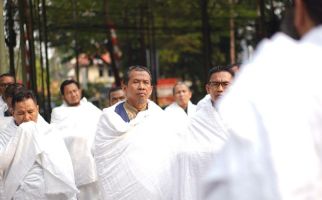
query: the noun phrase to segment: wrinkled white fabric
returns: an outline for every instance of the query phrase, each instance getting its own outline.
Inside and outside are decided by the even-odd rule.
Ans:
[[[8,125],[11,120],[12,117],[0,117],[0,130],[5,128],[6,126],[7,125]]]
[[[269,41],[267,40],[261,43],[252,61],[248,64],[242,67],[241,71],[231,87],[218,106],[219,112],[231,132],[231,138],[220,155],[216,159],[210,174],[205,185],[205,199],[224,199],[257,200],[274,199],[293,200],[322,199],[322,161],[322,153],[321,148],[322,138],[322,95],[320,91],[322,68],[322,63],[320,57],[322,53],[322,48],[304,41],[297,43],[283,34],[277,34]],[[315,34],[321,39],[322,31],[321,27],[315,30]]]
[[[118,104],[103,110],[103,114],[100,120],[95,140],[94,155],[97,167],[100,187],[105,200],[132,199],[151,199],[155,200],[162,199],[172,199],[177,188],[173,187],[176,182],[176,176],[179,169],[177,163],[176,152],[173,151],[175,142],[177,142],[176,136],[167,129],[166,122],[166,116],[163,110],[151,101],[149,101],[147,110],[139,112],[137,116],[127,124],[114,110]]]
[[[4,117],[4,114],[5,112],[8,108],[7,104],[5,103],[1,95],[0,96],[0,117]]]
[[[217,152],[221,148],[228,136],[226,131],[221,122],[220,118],[209,100],[205,107],[194,115],[191,120],[191,125],[183,131],[177,133],[175,127],[169,126],[171,118],[150,100],[148,103],[148,110],[139,112],[136,118],[127,123],[115,112],[115,108],[118,104],[104,110],[98,126],[94,147],[94,155],[98,172],[99,181],[104,200],[133,199],[141,199],[194,200],[201,199],[200,189],[201,179],[204,175],[209,164],[213,159]],[[209,121],[215,121],[215,123],[209,123]]]
[[[187,113],[185,112],[183,108],[182,108],[175,102],[174,102],[167,107],[166,106],[165,110],[169,118],[171,118],[169,122],[173,122],[173,128],[177,129],[177,131],[180,131],[187,127],[188,124],[191,117],[195,114],[196,110],[196,105],[193,104],[189,101],[187,109]]]
[[[204,97],[197,103],[196,107],[196,111],[197,111],[203,107],[208,105],[207,104],[207,103],[210,99],[211,101],[211,97],[210,94],[206,94],[208,95],[204,95],[206,96]]]
[[[51,124],[57,128],[61,131],[61,135],[64,139],[66,145],[72,159],[74,169],[76,184],[78,187],[82,185],[87,185],[93,182],[93,191],[97,191],[96,183],[97,179],[97,176],[95,164],[93,156],[91,152],[93,142],[95,134],[97,128],[97,124],[102,113],[102,111],[95,106],[84,98],[83,98],[79,106],[70,107],[64,104],[60,107],[54,108],[51,117]],[[97,199],[98,192],[91,194],[91,200]]]
[[[222,148],[229,137],[228,132],[222,122],[222,120],[215,109],[212,105],[211,99],[206,99],[204,104],[196,113],[192,118],[186,134],[180,136],[180,141],[182,141],[182,148],[179,153],[180,163],[180,183],[179,187],[182,192],[180,198],[175,198],[178,199],[203,200],[201,187],[203,179],[217,154]]]
[[[33,122],[24,123],[17,127],[13,120],[5,129],[0,131],[1,159],[0,168],[4,173],[4,199],[9,199],[13,198],[18,200],[41,199],[47,200],[53,198],[65,200],[66,199],[73,199],[77,191],[74,180],[72,165],[68,152],[63,141],[57,135],[57,131],[53,129],[43,120],[41,116],[38,116],[37,124]]]

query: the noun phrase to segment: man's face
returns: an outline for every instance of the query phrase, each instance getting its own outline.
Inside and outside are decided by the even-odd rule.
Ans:
[[[125,91],[128,103],[136,108],[139,108],[141,104],[142,105],[146,104],[148,99],[150,96],[152,92],[152,87],[149,73],[145,71],[138,71],[134,70],[130,72],[128,84],[124,86],[124,91]]]
[[[110,95],[109,103],[110,105],[111,106],[115,104],[120,101],[124,100],[126,98],[123,90],[116,90],[118,91],[111,92]]]
[[[30,98],[29,98],[15,104],[15,106],[13,109],[13,117],[17,125],[19,125],[24,122],[27,122],[32,121],[37,122],[37,119],[39,111],[38,105]]]
[[[189,89],[186,85],[182,84],[179,84],[175,86],[174,91],[174,97],[179,106],[185,109],[187,107],[188,103],[191,98],[192,95]]]
[[[15,81],[13,77],[9,76],[5,76],[1,78],[0,79],[0,95],[3,95],[5,90],[8,85],[15,83]]]
[[[232,79],[232,75],[229,72],[223,71],[219,72],[217,72],[212,74],[208,83],[206,86],[207,93],[211,95],[212,101],[216,102],[227,88],[230,84]]]
[[[67,85],[64,87],[64,93],[63,98],[65,102],[66,102],[68,106],[76,106],[80,104],[81,95],[81,91],[80,90],[77,86],[76,84],[72,83]]]

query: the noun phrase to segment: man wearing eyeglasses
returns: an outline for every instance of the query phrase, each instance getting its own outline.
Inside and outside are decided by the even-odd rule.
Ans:
[[[228,87],[229,86],[234,75],[234,72],[231,67],[221,66],[217,66],[212,68],[211,68],[208,73],[207,83],[206,86],[206,90],[208,94],[202,99],[198,102],[196,110],[198,110],[197,111],[203,107],[208,105],[208,107],[210,102],[213,106],[215,106],[215,102],[221,97],[224,92]]]
[[[4,100],[3,95],[4,97],[4,92],[7,86],[11,84],[15,83],[15,78],[11,74],[5,73],[0,75],[0,117],[4,117],[4,114],[8,108],[7,105]]]
[[[207,93],[210,94],[212,103],[213,104],[221,97],[230,84],[233,77],[233,72],[231,72],[228,68],[222,67],[215,67],[210,70],[208,78],[208,82],[206,86]]]

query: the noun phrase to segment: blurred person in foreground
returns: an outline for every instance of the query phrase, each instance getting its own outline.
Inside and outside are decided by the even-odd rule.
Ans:
[[[72,165],[70,157],[63,141],[58,136],[56,131],[50,128],[49,124],[40,116],[36,98],[32,92],[26,89],[22,89],[13,95],[12,100],[12,111],[13,117],[10,122],[5,128],[0,130],[0,175],[1,179],[0,184],[3,187],[1,192],[0,197],[4,199],[29,200],[31,199],[44,200],[50,200],[59,199],[63,200],[76,199],[76,194],[78,191],[75,185]]]
[[[112,106],[117,103],[126,99],[125,94],[122,88],[120,87],[113,87],[109,90],[108,94],[109,104],[109,106]]]
[[[230,138],[223,150],[216,159],[204,186],[204,199],[218,199],[263,200],[280,199],[287,200],[322,199],[322,106],[321,80],[322,68],[322,62],[320,58],[322,54],[322,0],[294,0],[294,25],[301,38],[298,42],[283,33],[278,33],[269,40],[264,40],[258,47],[253,59],[247,64],[243,66],[241,71],[228,92],[218,104],[218,111],[231,133]]]
[[[190,118],[195,114],[196,110],[196,105],[193,104],[190,100],[192,96],[192,93],[188,85],[183,82],[179,82],[174,85],[173,90],[173,94],[175,101],[165,108],[165,110],[169,117],[171,117],[173,122],[175,123],[179,130],[180,130],[182,126],[183,128],[187,126],[188,123]]]
[[[79,83],[74,80],[66,80],[62,82],[60,89],[64,102],[61,106],[54,108],[51,115],[51,124],[58,128],[62,132],[62,136],[64,139],[68,150],[72,159],[74,169],[76,185],[81,192],[76,196],[80,200],[85,200],[89,199],[94,200],[99,199],[99,193],[97,183],[97,174],[93,156],[92,155],[91,150],[94,139],[98,121],[102,113],[98,108],[84,98],[81,99],[82,96]]]

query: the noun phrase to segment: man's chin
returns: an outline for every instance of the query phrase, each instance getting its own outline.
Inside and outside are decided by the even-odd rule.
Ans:
[[[77,102],[73,103],[68,103],[68,106],[73,107],[73,106],[77,106],[81,103],[80,102]]]

